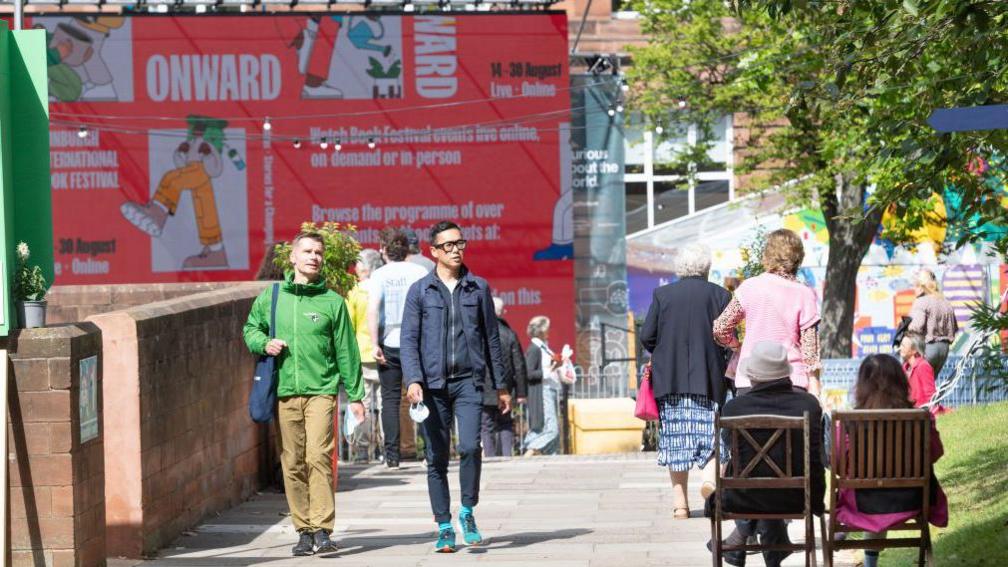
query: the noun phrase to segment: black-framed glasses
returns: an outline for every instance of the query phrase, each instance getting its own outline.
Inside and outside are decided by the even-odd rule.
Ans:
[[[467,240],[463,239],[460,239],[455,241],[448,241],[438,244],[433,245],[434,247],[446,252],[451,252],[456,249],[460,251],[464,250],[467,244]]]

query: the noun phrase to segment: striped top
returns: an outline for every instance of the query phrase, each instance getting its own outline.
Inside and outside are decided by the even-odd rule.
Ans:
[[[815,292],[809,287],[793,279],[770,273],[765,273],[744,281],[735,292],[735,298],[714,325],[715,338],[722,344],[728,344],[726,335],[734,330],[736,324],[741,320],[745,320],[745,336],[741,346],[740,359],[745,361],[755,344],[762,341],[775,341],[787,348],[792,369],[791,379],[794,386],[807,389],[810,373],[818,368],[818,351],[811,357],[806,356],[802,348],[804,343],[803,336],[809,336],[817,347],[817,334],[815,329],[820,320],[817,298]],[[751,385],[746,376],[736,375],[735,382],[737,387],[747,387]]]
[[[918,297],[913,304],[910,312],[911,322],[908,328],[909,333],[923,334],[927,343],[942,341],[953,342],[958,331],[958,325],[952,304],[946,299],[940,295],[929,295],[925,294]]]

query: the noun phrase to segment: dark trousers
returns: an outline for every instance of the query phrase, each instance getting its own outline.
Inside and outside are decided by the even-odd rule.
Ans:
[[[460,459],[459,471],[462,505],[472,507],[478,504],[482,451],[480,441],[480,430],[482,407],[482,394],[472,377],[449,382],[444,389],[424,389],[424,401],[431,414],[420,424],[425,437],[428,468],[428,491],[435,522],[444,523],[451,521],[449,485],[447,476],[453,424],[457,417],[458,429],[457,451]]]
[[[403,376],[398,348],[382,347],[386,362],[378,365],[378,369],[382,400],[381,417],[384,439],[385,459],[398,462],[400,458],[400,405],[402,401],[402,384]]]
[[[511,411],[503,415],[498,406],[490,406],[484,405],[482,409],[482,429],[481,433],[484,455],[489,457],[498,456],[512,456],[514,444],[514,438],[513,421]]]
[[[779,545],[791,543],[787,531],[786,523],[782,520],[735,520],[736,530],[744,539],[759,533],[761,543],[768,545]],[[784,559],[791,555],[791,551],[763,551],[764,563],[769,567],[778,567]],[[746,551],[734,551],[725,553],[725,557],[735,565],[745,565]]]

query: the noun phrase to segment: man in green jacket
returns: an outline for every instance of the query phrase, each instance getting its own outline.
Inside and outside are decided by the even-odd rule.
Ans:
[[[300,233],[293,239],[291,257],[294,269],[279,288],[275,324],[275,339],[269,339],[270,310],[272,299],[272,285],[256,298],[244,328],[245,341],[252,354],[276,356],[278,368],[277,411],[281,442],[281,458],[287,498],[293,523],[299,534],[299,540],[292,550],[294,557],[337,551],[337,545],[329,538],[335,524],[332,455],[334,449],[333,420],[339,385],[343,385],[350,403],[348,408],[359,422],[363,422],[365,410],[361,401],[364,395],[361,366],[354,330],[343,298],[327,288],[321,274],[324,255],[324,241],[317,233]]]

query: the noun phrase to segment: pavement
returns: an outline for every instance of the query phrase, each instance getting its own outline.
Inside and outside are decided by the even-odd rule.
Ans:
[[[702,517],[698,471],[690,476],[692,516],[687,520],[672,519],[671,486],[666,470],[657,466],[653,453],[591,457],[567,456],[484,460],[481,495],[475,516],[486,541],[481,547],[461,547],[457,554],[438,554],[433,551],[434,529],[426,488],[426,473],[421,463],[406,463],[398,471],[379,466],[340,466],[334,539],[341,545],[337,553],[301,558],[290,557],[290,550],[296,539],[283,494],[263,493],[189,531],[150,561],[110,561],[110,567],[133,565],[152,567],[244,566],[249,565],[301,566],[329,563],[341,566],[450,566],[515,567],[532,564],[542,567],[666,567],[711,565],[711,557],[705,546],[710,536],[710,521]],[[457,464],[452,465],[453,514],[458,515]],[[792,523],[791,538],[797,542],[803,540],[801,525]],[[785,567],[805,565],[798,553],[784,562]],[[762,558],[756,554],[747,559],[750,566],[763,566]],[[837,567],[853,565],[840,557]]]

